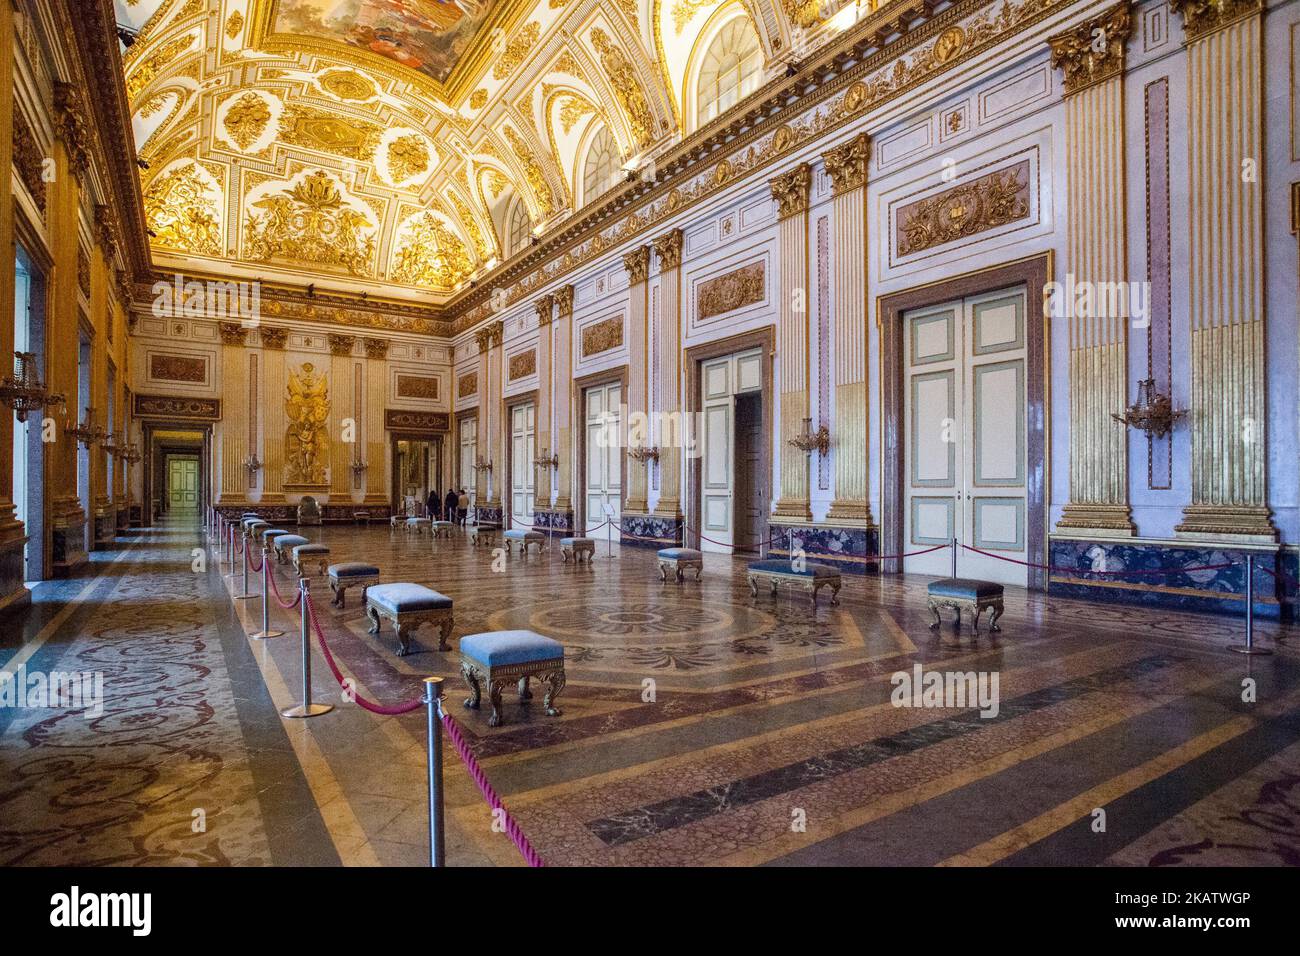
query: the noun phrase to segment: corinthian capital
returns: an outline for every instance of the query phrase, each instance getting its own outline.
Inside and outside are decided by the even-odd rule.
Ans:
[[[1065,93],[1069,95],[1123,72],[1125,44],[1132,31],[1131,6],[1127,0],[1100,14],[1048,39],[1051,50],[1053,66],[1063,71]]]
[[[557,314],[560,319],[571,317],[573,311],[574,297],[574,286],[570,284],[566,284],[557,289],[555,293],[554,292]]]
[[[634,285],[645,282],[648,278],[650,250],[649,246],[642,246],[624,255],[623,262],[629,277],[629,284]]]
[[[54,94],[55,116],[55,133],[64,146],[74,173],[83,174],[89,165],[90,128],[87,122],[82,94],[76,86],[62,81],[55,83]]]
[[[848,141],[823,153],[825,169],[832,182],[833,193],[837,195],[861,187],[865,184],[870,153],[869,137],[863,132]]]
[[[681,262],[683,243],[683,233],[680,228],[675,229],[656,239],[652,243],[655,253],[659,260],[661,272],[680,267]]]
[[[536,312],[539,327],[543,327],[551,324],[554,299],[554,294],[547,294],[534,301],[534,305]]]
[[[1262,10],[1262,0],[1171,0],[1169,7],[1183,16],[1187,42],[1199,39],[1248,16],[1258,13]]]
[[[794,215],[806,212],[808,205],[809,193],[811,182],[811,173],[809,164],[803,163],[788,172],[777,176],[770,180],[771,197],[778,203],[778,219],[784,219]]]

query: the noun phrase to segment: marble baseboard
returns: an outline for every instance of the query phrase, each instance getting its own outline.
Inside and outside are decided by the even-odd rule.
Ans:
[[[488,505],[477,505],[472,508],[475,523],[484,524],[493,524],[504,525],[504,517],[502,508],[498,506]]]
[[[818,525],[804,525],[772,524],[768,555],[780,558],[790,557],[795,551],[801,550],[809,559],[836,567],[843,573],[862,575],[878,573],[879,533],[876,528],[850,527]]]
[[[546,530],[568,536],[573,535],[574,521],[574,512],[570,510],[534,510],[534,527],[539,530]]]
[[[94,517],[94,545],[97,550],[111,548],[114,544],[117,528],[116,511],[109,511]]]
[[[25,586],[25,547],[27,538],[14,538],[0,547],[0,612],[27,604],[30,599],[30,593]]]
[[[1256,565],[1254,614],[1263,617],[1295,620],[1297,604],[1296,581],[1299,577],[1300,554],[1281,549],[1265,551],[1213,544],[1177,544],[1125,543],[1053,537],[1050,544],[1049,593],[1102,602],[1130,604],[1237,615],[1245,615],[1246,556],[1253,553]],[[1097,577],[1083,572],[1101,570],[1117,573]]]
[[[620,544],[634,547],[658,549],[681,546],[683,542],[684,522],[682,518],[664,515],[624,513],[620,518]]]
[[[54,527],[51,532],[51,564],[57,574],[66,574],[88,561],[88,554],[84,546],[86,525],[85,519],[60,527]]]
[[[297,506],[289,504],[264,505],[258,504],[248,505],[218,505],[215,510],[227,519],[237,520],[244,512],[253,513],[277,526],[288,527],[297,526]],[[321,506],[322,521],[331,524],[354,524],[354,514],[360,511],[369,512],[371,522],[387,522],[391,513],[390,505],[325,504]]]

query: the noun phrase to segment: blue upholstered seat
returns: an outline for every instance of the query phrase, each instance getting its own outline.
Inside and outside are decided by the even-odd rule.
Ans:
[[[700,550],[682,547],[671,547],[658,550],[657,557],[665,559],[702,559],[702,553]]]
[[[512,529],[504,532],[504,537],[514,540],[536,540],[541,539],[545,536],[540,532],[535,530],[519,529]]]
[[[277,550],[281,550],[311,543],[305,536],[293,534],[286,534],[278,536],[274,539],[274,543]]]
[[[973,601],[982,598],[1001,596],[1003,592],[1003,586],[996,583],[972,579],[958,578],[948,578],[930,582],[928,586],[928,593],[933,596],[960,598]]]
[[[297,545],[292,548],[292,553],[296,559],[305,556],[312,555],[329,554],[330,550],[327,546],[310,542],[303,544]]]
[[[459,645],[460,653],[488,667],[492,667],[563,658],[564,654],[563,645],[552,639],[528,630],[509,630],[474,634],[462,638]]]
[[[361,562],[345,562],[331,565],[327,569],[330,577],[337,578],[342,578],[360,576],[374,576],[380,574],[378,566]]]
[[[289,532],[283,529],[271,528],[268,527],[261,530],[262,537],[265,543],[269,543],[275,538],[288,534]]]
[[[413,583],[393,583],[370,587],[367,593],[368,602],[392,613],[399,614],[405,612],[450,608],[454,605],[452,599],[425,586]]]
[[[810,562],[804,562],[801,569],[788,559],[768,559],[748,563],[749,571],[766,572],[817,578],[824,577],[840,577],[840,572],[835,568],[827,565]]]
[[[251,531],[256,528],[261,527],[270,527],[270,522],[259,518],[250,518],[243,521],[243,527],[247,530]]]
[[[594,538],[580,536],[578,537],[565,537],[560,539],[560,543],[562,547],[570,547],[576,544],[594,544]]]
[[[432,527],[450,527],[454,524],[452,522],[444,520],[436,520],[432,522]]]

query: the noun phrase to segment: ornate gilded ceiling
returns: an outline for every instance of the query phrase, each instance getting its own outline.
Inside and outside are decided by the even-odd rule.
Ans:
[[[119,21],[139,30],[139,38],[123,55],[146,206],[155,262],[161,267],[436,302],[503,260],[508,211],[521,201],[535,234],[572,215],[581,177],[579,158],[602,126],[608,130],[627,169],[635,168],[683,137],[684,79],[699,49],[723,20],[744,15],[755,25],[772,71],[783,53],[800,44],[794,0],[181,0],[115,0]]]

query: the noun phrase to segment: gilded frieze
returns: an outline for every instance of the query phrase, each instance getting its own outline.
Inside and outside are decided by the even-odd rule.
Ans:
[[[531,349],[511,355],[508,362],[508,380],[513,381],[535,374],[536,370],[536,351]]]
[[[396,397],[437,401],[440,395],[439,382],[438,377],[398,374],[396,381]]]
[[[207,256],[220,256],[222,245],[218,200],[212,196],[214,190],[196,163],[192,161],[168,171],[151,182],[144,195],[146,222],[152,233],[151,242],[156,246]]]
[[[900,207],[896,213],[895,239],[898,256],[905,256],[984,232],[1028,217],[1030,213],[1030,162],[1025,160],[1009,168],[992,172],[968,183],[944,191],[936,195]]]
[[[200,356],[189,356],[154,353],[149,356],[149,377],[153,380],[203,385],[207,380],[207,360]]]
[[[697,318],[702,321],[751,305],[764,301],[766,295],[765,262],[758,261],[718,277],[702,282],[696,287],[697,301]]]
[[[284,260],[309,265],[341,268],[354,275],[369,277],[374,273],[375,228],[370,219],[347,202],[331,175],[319,170],[308,174],[290,187],[266,194],[251,203],[246,218],[243,256],[250,261]]]
[[[624,337],[622,316],[617,316],[594,323],[583,328],[581,334],[582,357],[585,358],[615,349],[622,346]]]

